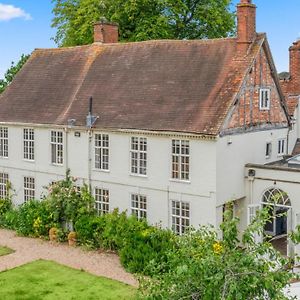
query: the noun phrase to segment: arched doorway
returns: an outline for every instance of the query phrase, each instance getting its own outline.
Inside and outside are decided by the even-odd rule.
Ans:
[[[291,218],[291,202],[289,198],[287,193],[275,187],[273,187],[265,191],[262,198],[262,205],[269,208],[270,220],[265,226],[265,230],[266,236],[270,236],[270,241],[276,249],[284,255],[288,255],[288,242],[287,237],[290,230]]]

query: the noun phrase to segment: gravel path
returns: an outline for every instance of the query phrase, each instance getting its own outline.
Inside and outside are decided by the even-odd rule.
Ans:
[[[12,231],[0,229],[0,245],[8,247],[16,251],[14,253],[4,256],[0,256],[0,272],[9,269],[25,264],[32,261],[40,259],[56,261],[58,263],[77,269],[81,269],[98,276],[102,276],[123,282],[137,287],[137,282],[131,274],[126,272],[121,265],[118,256],[114,254],[101,253],[94,251],[85,251],[79,247],[70,247],[65,244],[58,244],[38,239],[19,237]]]

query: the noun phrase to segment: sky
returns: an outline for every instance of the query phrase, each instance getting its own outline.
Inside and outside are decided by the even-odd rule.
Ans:
[[[12,61],[17,62],[22,54],[29,54],[36,48],[51,48],[56,46],[51,38],[55,36],[55,29],[51,28],[52,11],[53,5],[50,0],[0,0],[0,78],[3,78],[5,72],[10,66]],[[288,71],[289,66],[288,48],[296,40],[300,37],[300,20],[299,16],[300,8],[300,0],[252,0],[257,6],[257,32],[265,32],[266,31],[278,72]],[[233,0],[233,8],[240,0]]]

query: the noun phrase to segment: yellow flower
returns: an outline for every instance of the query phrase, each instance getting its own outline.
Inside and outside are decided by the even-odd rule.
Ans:
[[[42,223],[40,217],[36,218],[38,219],[35,219],[33,226],[36,230],[37,229],[42,225],[40,224]]]
[[[220,254],[222,252],[223,248],[221,244],[219,243],[221,242],[215,242],[213,245],[213,250],[215,254]]]

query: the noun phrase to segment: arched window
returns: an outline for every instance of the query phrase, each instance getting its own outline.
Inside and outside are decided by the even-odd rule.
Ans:
[[[291,207],[291,202],[286,192],[282,191],[281,189],[275,188],[271,188],[264,192],[262,200],[263,203],[267,204],[284,206]]]

